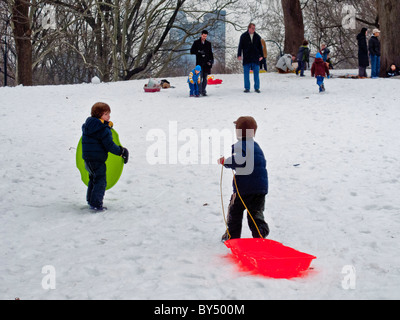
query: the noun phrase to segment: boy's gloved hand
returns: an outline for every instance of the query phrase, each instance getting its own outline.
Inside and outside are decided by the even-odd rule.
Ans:
[[[122,147],[122,151],[121,156],[124,160],[124,164],[126,164],[128,161],[129,157],[129,153],[127,149]]]

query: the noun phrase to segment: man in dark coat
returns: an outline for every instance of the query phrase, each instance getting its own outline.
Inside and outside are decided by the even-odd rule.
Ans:
[[[201,66],[201,80],[200,91],[199,89],[201,95],[206,96],[207,94],[206,90],[207,84],[208,75],[211,73],[211,69],[214,62],[214,59],[212,50],[212,46],[210,42],[206,40],[208,35],[208,31],[203,29],[200,39],[196,40],[193,44],[191,48],[190,53],[196,55],[196,65]]]
[[[368,77],[367,72],[366,70],[369,65],[368,49],[367,44],[367,38],[366,40],[368,29],[366,28],[362,28],[361,32],[357,35],[358,47],[358,51],[359,71],[359,77],[365,78]]]
[[[373,32],[373,36],[370,38],[369,43],[369,50],[371,61],[371,78],[374,79],[378,78],[380,73],[380,67],[381,51],[380,42],[378,38],[380,36],[380,32],[378,29],[374,29]]]
[[[253,70],[254,78],[254,88],[257,93],[260,93],[260,83],[259,76],[260,62],[263,58],[263,51],[262,47],[261,38],[255,31],[255,24],[250,23],[248,27],[248,31],[241,35],[239,44],[237,58],[243,62],[245,93],[250,92],[250,70]]]

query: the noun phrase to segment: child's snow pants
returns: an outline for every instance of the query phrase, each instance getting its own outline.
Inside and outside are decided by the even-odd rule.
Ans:
[[[304,61],[298,61],[298,66],[296,70],[296,74],[297,76],[300,71],[300,76],[304,76],[304,72],[307,67],[306,62]]]
[[[263,213],[265,206],[265,194],[251,194],[247,195],[242,195],[242,198],[257,225],[262,237],[264,238],[268,236],[269,232],[269,228],[267,223],[265,222]],[[228,229],[232,240],[241,237],[243,214],[244,210],[246,210],[243,204],[238,195],[234,193],[231,198],[228,215]],[[248,225],[252,233],[253,238],[261,238],[254,223],[250,216],[247,213],[247,219]]]
[[[106,179],[106,164],[103,162],[89,161],[85,161],[85,167],[89,173],[89,180],[87,192],[87,196],[86,198],[89,205],[97,208],[101,208],[103,204],[103,200],[107,184]]]
[[[197,82],[193,84],[189,82],[190,94],[190,96],[199,96],[199,84]]]
[[[322,76],[316,76],[317,82],[318,87],[319,85],[319,92],[325,91],[324,90],[323,86],[324,84],[324,77]]]

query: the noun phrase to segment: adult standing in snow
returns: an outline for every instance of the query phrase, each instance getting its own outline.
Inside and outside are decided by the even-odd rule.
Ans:
[[[378,38],[380,36],[380,32],[378,29],[374,29],[373,32],[373,36],[370,38],[369,43],[369,50],[371,61],[371,67],[372,71],[371,78],[376,80],[379,76],[380,70],[380,63],[381,51],[380,42]]]
[[[211,43],[207,40],[208,32],[207,30],[203,30],[200,39],[196,40],[193,44],[190,51],[191,53],[196,55],[196,65],[201,66],[201,84],[199,89],[201,95],[206,96],[207,94],[206,90],[207,84],[208,75],[211,73],[211,69],[214,62],[212,47]]]
[[[362,28],[361,32],[357,35],[358,47],[358,52],[359,72],[359,77],[363,78],[367,78],[368,77],[367,72],[366,70],[369,65],[368,49],[367,42],[367,37],[368,29],[366,28]]]
[[[253,70],[254,78],[254,88],[257,93],[260,93],[260,81],[259,77],[260,63],[263,58],[263,51],[261,41],[261,37],[255,31],[255,23],[250,23],[246,32],[241,35],[237,54],[238,60],[242,61],[243,65],[244,75],[244,85],[246,93],[250,92],[250,70]]]

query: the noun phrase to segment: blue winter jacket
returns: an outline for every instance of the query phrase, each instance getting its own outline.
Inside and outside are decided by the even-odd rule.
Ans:
[[[201,82],[201,73],[200,71],[197,75],[194,68],[189,74],[187,82],[193,84],[197,84],[195,83],[200,84]]]
[[[247,139],[240,140],[232,146],[232,156],[226,159],[224,165],[227,168],[236,169],[236,180],[240,195],[251,194],[268,194],[268,175],[266,167],[267,163],[263,152],[259,145],[252,139],[247,138]],[[233,192],[236,193],[236,187],[233,180]]]
[[[83,159],[87,161],[92,161],[105,162],[108,157],[108,151],[116,155],[121,155],[122,151],[120,146],[116,145],[113,141],[111,129],[109,122],[100,120],[100,119],[93,117],[89,117],[86,121],[82,126],[82,145]]]

